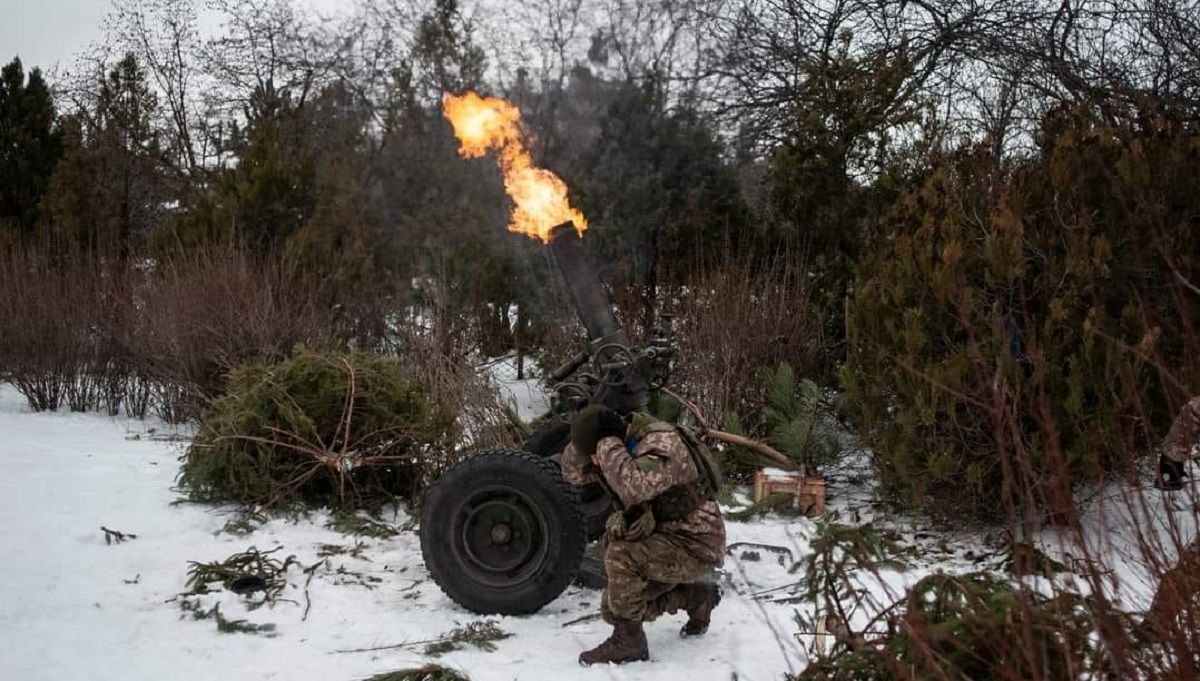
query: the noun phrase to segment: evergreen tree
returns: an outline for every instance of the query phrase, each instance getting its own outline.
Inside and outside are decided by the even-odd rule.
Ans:
[[[850,34],[845,34],[829,59],[806,65],[806,78],[791,102],[783,141],[774,151],[767,179],[770,193],[769,205],[774,229],[773,240],[786,251],[803,253],[813,276],[814,298],[824,307],[829,324],[827,331],[832,339],[842,338],[844,301],[853,277],[853,268],[870,236],[869,227],[896,196],[895,175],[904,173],[905,163],[922,156],[890,139],[895,130],[919,121],[921,103],[904,88],[914,69],[903,49],[864,57],[853,55]]]
[[[35,227],[39,213],[38,206],[49,185],[51,176],[61,154],[62,144],[52,97],[39,69],[35,68],[26,77],[20,59],[16,58],[0,71],[0,232],[11,231],[27,236]]]
[[[162,222],[170,196],[157,132],[152,123],[157,107],[156,98],[147,83],[145,73],[133,55],[127,55],[100,79],[94,101],[64,121],[64,156],[55,171],[43,206],[51,234],[62,244],[91,249],[114,250],[123,256],[136,249],[142,240]]]
[[[628,263],[624,277],[636,281],[649,297],[657,283],[675,278],[696,267],[710,265],[731,252],[735,244],[745,236],[748,212],[740,194],[734,169],[723,159],[723,146],[701,115],[685,103],[670,111],[664,92],[652,81],[645,84],[624,83],[600,120],[600,133],[584,158],[580,181],[582,207],[596,227],[595,238],[610,262]],[[653,300],[646,298],[646,313],[652,312]]]
[[[278,91],[269,85],[257,87],[245,108],[246,126],[236,130],[231,145],[238,162],[214,174],[207,189],[192,196],[185,210],[158,243],[160,247],[194,247],[216,243],[249,248],[256,253],[265,254],[283,245],[312,215],[315,203],[315,167],[301,108],[295,105],[288,93]]]
[[[1193,172],[1200,147],[1200,128],[1185,114],[1149,101],[1131,116],[1115,121],[1088,107],[1063,108],[1046,116],[1037,154],[1007,170],[991,154],[987,142],[935,159],[924,183],[910,188],[885,214],[883,239],[858,262],[854,293],[847,308],[847,361],[842,374],[851,410],[872,446],[884,492],[901,502],[947,512],[997,516],[1007,504],[1048,508],[1056,518],[1068,518],[1072,484],[1131,467],[1133,456],[1159,441],[1181,405],[1200,387],[1200,357],[1194,320],[1200,317],[1200,299],[1192,289],[1200,271],[1200,176]]]
[[[461,14],[458,0],[436,0],[433,7],[420,19],[414,38],[414,55],[422,76],[421,81],[427,101],[439,101],[443,92],[459,92],[466,89],[476,89],[482,81],[486,60],[483,50],[472,41],[471,26]]]

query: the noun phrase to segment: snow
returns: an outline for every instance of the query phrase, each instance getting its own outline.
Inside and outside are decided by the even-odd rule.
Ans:
[[[797,612],[812,618],[815,605],[797,601],[799,575],[788,569],[807,554],[818,522],[773,516],[728,524],[729,543],[765,544],[789,549],[782,563],[768,550],[751,546],[735,548],[725,567],[725,596],[706,638],[683,641],[678,636],[679,619],[666,618],[647,627],[652,663],[585,669],[576,665],[576,655],[606,637],[609,628],[598,620],[573,621],[596,612],[600,592],[574,586],[535,616],[495,618],[510,634],[492,653],[471,648],[430,659],[418,645],[363,652],[338,652],[433,639],[460,625],[485,619],[457,607],[427,578],[416,533],[409,528],[391,539],[352,538],[327,528],[324,511],[298,519],[270,519],[245,536],[222,531],[234,509],[183,502],[174,485],[184,444],[153,438],[131,439],[131,433],[171,434],[166,425],[79,414],[30,414],[16,391],[0,384],[0,521],[8,554],[0,564],[0,637],[7,645],[0,662],[0,679],[222,679],[353,680],[434,661],[463,671],[475,680],[600,679],[687,681],[718,679],[774,680],[804,668],[813,635],[798,635]],[[862,571],[851,578],[882,604],[898,598],[906,587],[934,571],[964,572],[998,568],[1002,535],[982,530],[947,531],[924,519],[891,514],[877,505],[862,452],[829,478],[829,520],[894,530],[910,564],[903,570]],[[1196,533],[1196,495],[1143,494],[1145,488],[1108,485],[1094,492],[1083,517],[1087,551],[1048,531],[1033,539],[1067,564],[1083,555],[1100,555],[1115,564],[1113,594],[1129,607],[1143,610],[1155,584],[1136,547],[1137,528],[1152,521],[1166,538],[1183,543]],[[352,546],[358,540],[364,545],[360,556],[335,555],[315,570],[310,583],[301,566],[289,570],[287,587],[276,605],[248,611],[244,598],[222,591],[200,597],[204,610],[219,602],[224,617],[276,625],[273,635],[218,632],[214,620],[195,620],[179,607],[190,561],[216,561],[252,547],[265,551],[281,547],[275,557],[295,556],[303,568],[319,563],[322,545]],[[527,419],[545,407],[545,394],[534,381],[518,381],[500,366],[498,377]],[[138,536],[120,543],[106,544],[101,526]],[[852,615],[855,626],[865,624],[872,613],[869,607]],[[398,510],[391,523],[403,527],[410,517]]]
[[[550,407],[550,394],[543,385],[532,357],[527,358],[524,368],[524,378],[517,379],[517,365],[515,356],[509,355],[493,363],[488,369],[490,375],[500,389],[502,396],[515,408],[519,418],[528,422],[546,413]]]
[[[263,551],[283,545],[278,557],[294,554],[304,567],[316,563],[321,544],[352,545],[353,539],[326,528],[323,512],[300,520],[272,519],[245,537],[222,531],[232,509],[176,502],[181,497],[173,488],[183,444],[127,439],[127,429],[145,431],[147,424],[79,414],[30,414],[11,387],[0,386],[0,462],[0,519],[8,555],[0,563],[0,637],[7,645],[0,662],[1,679],[290,679],[354,679],[430,662],[419,647],[356,653],[335,652],[434,638],[458,625],[483,619],[456,606],[427,579],[416,534],[409,530],[391,539],[361,539],[367,546],[362,558],[335,556],[310,582],[310,615],[303,621],[305,573],[298,567],[289,571],[289,586],[276,606],[247,611],[239,597],[226,593],[204,597],[205,607],[220,601],[223,616],[277,625],[275,635],[219,633],[213,620],[191,620],[173,599],[185,589],[188,561],[215,561],[254,546]],[[803,667],[803,653],[793,639],[792,607],[763,605],[729,592],[706,638],[682,641],[676,633],[681,622],[662,620],[647,627],[653,663],[583,670],[576,662],[577,653],[605,638],[609,628],[595,620],[564,627],[565,623],[597,611],[599,592],[574,586],[535,616],[498,618],[499,625],[514,636],[498,642],[496,652],[468,650],[446,654],[435,661],[465,671],[474,681],[569,678],[726,680],[735,669],[742,679],[778,679],[782,672]],[[785,543],[792,525],[780,522],[769,525],[732,525],[731,542],[749,537]],[[100,526],[137,535],[136,539],[106,545]],[[340,567],[381,581],[367,585],[335,572]]]
[[[1045,530],[1032,538],[1047,554],[1071,568],[1081,561],[1100,561],[1110,574],[1103,584],[1106,596],[1123,609],[1133,612],[1148,610],[1158,584],[1158,574],[1175,563],[1180,550],[1196,537],[1200,518],[1200,489],[1194,482],[1180,491],[1167,493],[1153,489],[1151,471],[1146,471],[1139,485],[1109,484],[1080,495],[1088,498],[1081,515],[1082,541],[1052,530]],[[1152,562],[1146,558],[1147,552],[1156,559]],[[1150,547],[1149,551],[1143,551],[1143,543]],[[1085,585],[1078,585],[1081,591],[1087,590]]]
[[[801,477],[800,471],[790,471],[772,467],[764,467],[761,471],[766,477],[774,481],[781,481],[794,480]]]

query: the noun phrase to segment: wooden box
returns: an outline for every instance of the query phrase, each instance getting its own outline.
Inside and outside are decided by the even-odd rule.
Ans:
[[[805,471],[785,471],[777,469],[765,469],[757,472],[754,479],[753,500],[756,504],[772,494],[783,493],[791,495],[793,508],[809,517],[823,516],[825,509],[825,481],[818,475],[809,474]]]

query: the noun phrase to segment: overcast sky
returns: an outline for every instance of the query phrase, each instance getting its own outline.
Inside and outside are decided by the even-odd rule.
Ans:
[[[90,43],[99,39],[102,19],[111,7],[111,0],[0,0],[4,20],[0,22],[0,58],[6,64],[15,56],[20,56],[27,69],[39,65],[48,72],[55,62],[62,60],[68,66],[72,55],[82,50]]]
[[[102,25],[104,18],[112,8],[112,0],[0,0],[0,64],[6,64],[15,56],[19,56],[27,70],[38,65],[47,73],[57,64],[69,67],[73,58],[102,37]],[[298,0],[296,6],[317,11],[323,15],[337,14],[350,8],[354,0]],[[201,15],[201,27],[216,28],[214,19]],[[203,0],[198,0],[195,5],[203,7]]]

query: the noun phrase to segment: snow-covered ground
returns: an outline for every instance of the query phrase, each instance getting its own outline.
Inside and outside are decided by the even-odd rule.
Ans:
[[[6,553],[0,564],[0,679],[155,679],[289,679],[351,680],[431,661],[419,647],[355,653],[337,651],[432,639],[459,625],[483,619],[454,605],[427,578],[414,531],[406,531],[391,539],[359,539],[368,545],[361,558],[334,555],[309,584],[310,615],[303,621],[305,573],[293,567],[281,602],[249,612],[233,593],[206,597],[206,606],[218,599],[223,616],[276,624],[275,636],[218,632],[214,621],[185,618],[175,597],[185,589],[188,561],[215,561],[253,546],[265,551],[283,545],[278,557],[294,554],[305,567],[318,562],[321,544],[351,546],[356,540],[325,528],[321,512],[299,521],[271,520],[244,537],[221,531],[231,516],[226,510],[183,502],[173,488],[182,444],[128,439],[129,431],[144,432],[148,424],[82,414],[31,414],[12,388],[0,386],[0,518]],[[498,642],[496,652],[471,650],[446,654],[436,661],[468,673],[473,680],[582,678],[726,680],[735,669],[742,679],[777,679],[783,671],[803,666],[790,607],[767,607],[730,593],[707,638],[684,641],[677,636],[679,621],[662,621],[648,627],[653,663],[585,671],[574,661],[579,651],[602,640],[608,628],[597,620],[562,626],[597,609],[599,592],[575,586],[537,615],[497,620],[513,637]],[[800,543],[811,522],[732,525],[731,540]],[[106,545],[101,526],[138,536],[134,539]]]
[[[804,668],[810,636],[797,637],[796,610],[811,616],[813,604],[787,601],[797,576],[768,552],[737,548],[727,562],[726,597],[706,638],[683,641],[677,635],[679,621],[661,621],[648,626],[652,663],[585,669],[574,662],[579,651],[603,639],[608,627],[596,620],[573,622],[596,611],[600,592],[574,586],[537,615],[496,620],[511,635],[492,652],[469,649],[430,659],[419,645],[362,652],[341,652],[433,639],[455,627],[483,619],[456,606],[428,579],[412,529],[388,539],[352,538],[327,528],[323,512],[298,520],[270,519],[245,536],[223,531],[232,509],[186,503],[173,488],[183,444],[132,438],[156,424],[80,414],[30,414],[17,392],[0,384],[0,521],[7,555],[0,562],[0,679],[222,679],[353,680],[434,661],[466,672],[474,680],[593,678],[701,681],[707,679],[773,679]],[[274,634],[220,633],[213,619],[196,620],[179,608],[190,561],[216,561],[252,547],[264,551],[281,547],[276,557],[296,556],[301,565],[288,571],[289,584],[275,605],[248,611],[245,600],[225,591],[201,597],[205,609],[218,602],[225,618],[275,624]],[[904,586],[937,569],[963,572],[996,565],[1001,559],[984,533],[939,531],[918,520],[876,515],[868,483],[830,490],[832,506],[843,521],[875,520],[901,530],[902,544],[920,548],[909,570],[881,572],[871,591],[901,595]],[[729,541],[782,545],[800,560],[818,526],[811,520],[771,517],[729,524]],[[1130,522],[1120,520],[1130,504],[1113,492],[1101,494],[1092,526],[1108,528],[1127,539],[1107,542],[1101,551],[1130,552]],[[1141,602],[1154,588],[1130,556],[1118,590]],[[138,536],[125,542],[107,544],[101,526]],[[364,546],[356,555],[329,555],[329,546],[352,548],[357,540]],[[540,398],[532,392],[515,398],[524,411]],[[309,578],[302,568],[319,562],[328,558]],[[1194,497],[1179,497],[1167,506],[1194,503]],[[402,512],[392,522],[401,527],[407,519]],[[1161,503],[1152,513],[1164,517]]]

